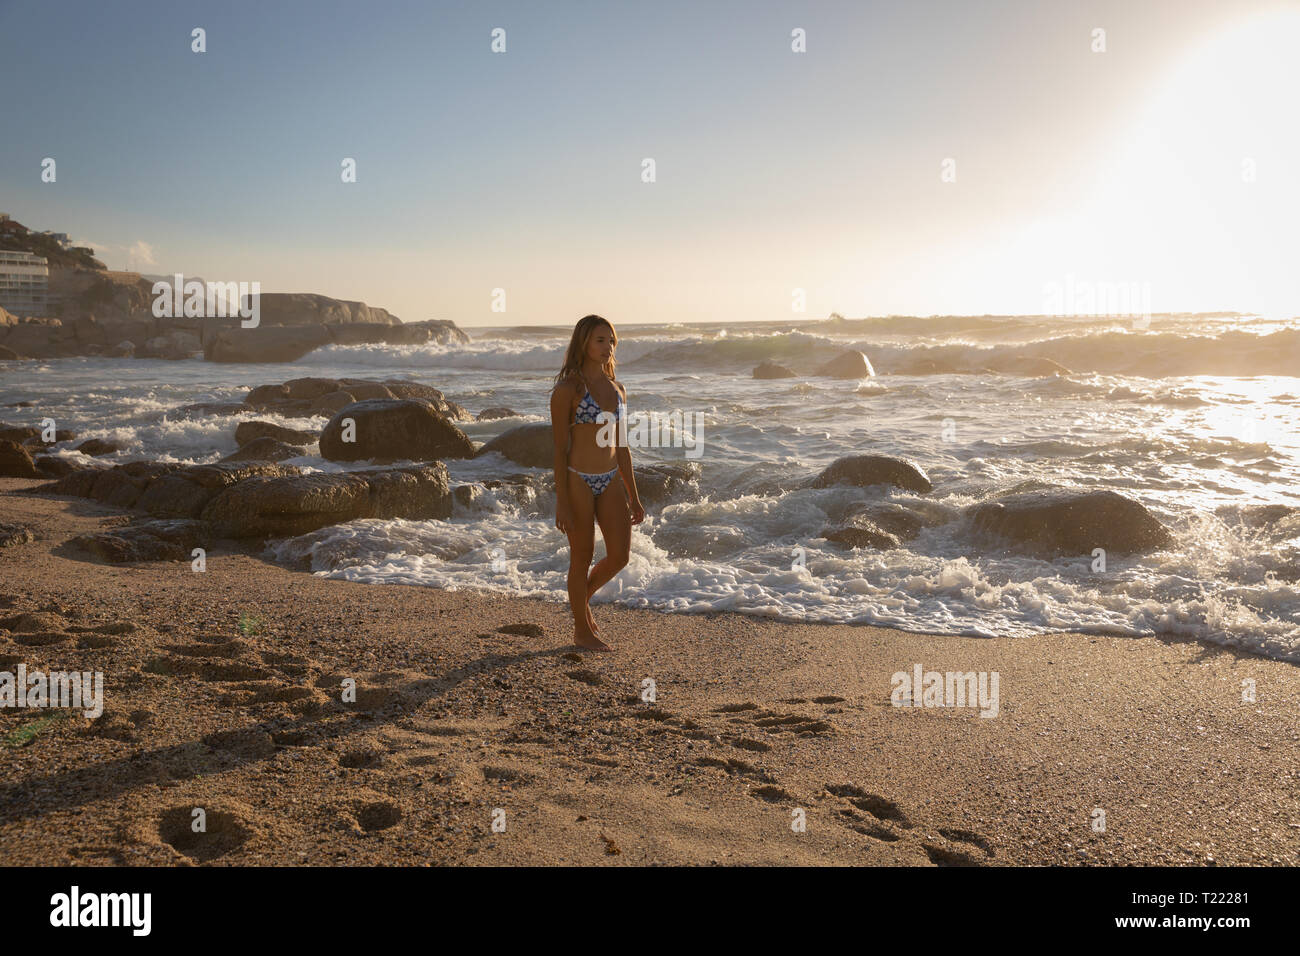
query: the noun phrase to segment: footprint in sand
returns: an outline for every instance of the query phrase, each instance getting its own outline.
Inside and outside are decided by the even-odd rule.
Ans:
[[[219,732],[207,735],[201,739],[203,743],[215,750],[226,752],[244,759],[257,759],[272,755],[275,751],[275,745],[271,734],[261,727],[252,727]]]
[[[351,769],[372,769],[380,767],[384,763],[385,756],[381,750],[367,747],[357,747],[344,752],[338,759],[338,766]]]
[[[71,635],[60,632],[24,632],[12,634],[12,639],[15,643],[25,646],[34,647],[47,646],[71,640]]]
[[[232,659],[250,654],[251,648],[241,640],[235,639],[221,643],[202,643],[186,645],[166,645],[162,648],[170,653],[185,657]]]
[[[86,634],[79,639],[77,645],[79,649],[86,649],[90,650],[111,648],[120,645],[121,641],[117,638],[112,636],[100,634]]]
[[[188,676],[211,682],[233,682],[271,679],[273,675],[264,669],[244,663],[226,662],[204,658],[154,658],[143,667],[146,672],[173,676]]]
[[[870,814],[880,820],[894,822],[905,828],[911,828],[913,824],[897,804],[886,798],[850,784],[841,785],[827,784],[825,789],[832,795],[846,799],[854,806]]]
[[[200,862],[208,862],[226,855],[244,845],[252,835],[252,828],[246,815],[238,812],[229,812],[209,806],[205,807],[205,831],[196,833],[193,829],[195,805],[175,806],[163,813],[158,825],[158,836],[163,842],[182,854]]]
[[[769,802],[796,802],[794,797],[780,787],[775,785],[765,785],[753,789],[749,791],[750,795],[756,798]]]
[[[517,784],[522,785],[532,783],[535,778],[531,774],[511,768],[486,766],[480,769],[486,782],[498,784]]]
[[[702,757],[696,760],[697,765],[705,767],[714,767],[725,770],[729,775],[736,775],[750,777],[762,783],[775,783],[776,779],[762,769],[737,758]]]
[[[593,686],[597,686],[603,682],[603,678],[598,674],[593,671],[582,669],[565,672],[565,675],[571,679]]]
[[[921,845],[931,862],[938,866],[978,866],[983,864],[983,860],[961,850],[926,842]]]
[[[969,830],[954,828],[945,828],[941,827],[938,832],[948,840],[957,843],[966,843],[971,844],[983,851],[989,857],[995,857],[995,849],[989,840],[981,835]]]

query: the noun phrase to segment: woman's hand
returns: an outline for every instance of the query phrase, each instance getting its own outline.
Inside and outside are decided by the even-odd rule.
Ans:
[[[557,501],[556,522],[556,527],[561,531],[567,535],[572,525],[572,509],[567,499]]]
[[[633,525],[641,523],[645,517],[645,512],[638,498],[630,503],[631,521]]]

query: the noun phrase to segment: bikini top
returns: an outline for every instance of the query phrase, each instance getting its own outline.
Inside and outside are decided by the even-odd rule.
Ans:
[[[609,414],[595,400],[588,387],[575,412],[574,424],[583,424],[598,423],[600,414]],[[617,402],[616,409],[613,414],[616,421],[622,419],[625,408],[625,404],[621,395],[616,388]],[[585,389],[586,387],[585,378],[583,378]]]

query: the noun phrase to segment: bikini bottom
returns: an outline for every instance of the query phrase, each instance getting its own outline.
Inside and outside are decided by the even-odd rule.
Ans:
[[[594,497],[598,497],[610,484],[619,471],[617,466],[608,472],[600,474],[590,474],[581,472],[570,466],[568,470],[580,476],[588,486]]]

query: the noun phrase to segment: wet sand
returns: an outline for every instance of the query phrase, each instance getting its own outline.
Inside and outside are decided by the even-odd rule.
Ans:
[[[1300,862],[1300,671],[1293,665],[1186,640],[1053,634],[1029,639],[971,639],[855,626],[785,623],[735,614],[679,615],[595,605],[602,635],[618,653],[577,652],[565,604],[503,596],[327,580],[267,564],[256,552],[213,551],[202,574],[181,563],[106,566],[67,544],[72,536],[126,522],[125,514],[82,500],[13,494],[40,482],[0,478],[0,521],[28,525],[37,540],[0,548],[0,669],[103,671],[106,711],[96,720],[71,711],[0,709],[0,850],[10,865],[111,864],[715,864],[948,865],[1063,864],[1294,865]],[[891,674],[924,670],[999,673],[999,709],[991,719],[972,708],[893,707]],[[206,833],[192,832],[195,807],[206,814]],[[1241,700],[1246,679],[1255,681],[1256,702]],[[1093,830],[1096,809],[1105,811],[1105,831]],[[645,679],[654,681],[655,701],[643,700]]]

